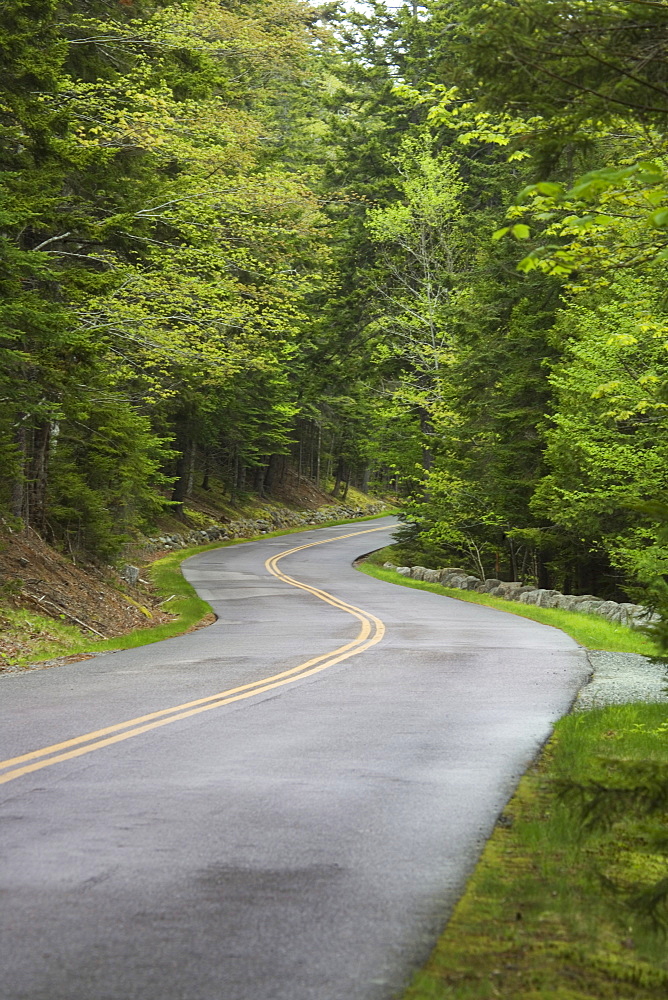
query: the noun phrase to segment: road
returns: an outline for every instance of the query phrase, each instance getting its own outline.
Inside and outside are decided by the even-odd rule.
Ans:
[[[394,522],[390,518],[269,539],[202,553],[184,563],[184,573],[220,616],[213,626],[190,635],[81,663],[4,677],[0,684],[2,875],[2,1000],[390,1000],[427,956],[504,804],[558,717],[566,711],[589,669],[583,652],[564,633],[510,614],[375,580],[352,569],[353,558],[389,542]]]

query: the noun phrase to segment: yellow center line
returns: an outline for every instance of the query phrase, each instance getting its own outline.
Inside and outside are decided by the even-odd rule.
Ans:
[[[260,680],[116,724],[0,762],[0,770],[11,767],[15,768],[0,776],[1,785],[24,775],[66,760],[72,759],[182,719],[266,692],[319,672],[368,648],[381,640],[386,628],[380,619],[320,589],[293,579],[277,568],[278,561],[301,550],[335,541],[386,529],[374,527],[291,548],[267,559],[265,566],[270,573],[285,583],[303,590],[324,601],[356,617],[361,623],[361,629],[355,639],[336,649],[311,659],[293,668]],[[27,765],[16,768],[17,763]],[[49,757],[45,761],[36,758]]]

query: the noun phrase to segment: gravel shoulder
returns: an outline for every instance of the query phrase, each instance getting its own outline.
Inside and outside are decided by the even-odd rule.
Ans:
[[[653,663],[646,657],[639,654],[593,650],[588,650],[587,653],[593,672],[590,682],[582,688],[572,710],[577,712],[606,706],[635,702],[668,702],[668,670],[666,665]]]

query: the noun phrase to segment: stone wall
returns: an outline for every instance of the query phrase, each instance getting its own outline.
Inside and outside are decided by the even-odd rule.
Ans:
[[[209,544],[213,542],[249,538],[288,528],[314,526],[329,521],[347,520],[382,513],[387,505],[381,502],[374,502],[362,507],[341,504],[324,507],[314,511],[295,511],[289,508],[273,508],[261,516],[253,518],[242,518],[222,523],[216,523],[201,529],[190,529],[180,533],[168,533],[146,538],[129,546],[125,558],[140,561],[155,554]],[[120,573],[128,582],[135,583],[140,575],[137,566],[126,563]]]
[[[444,586],[471,591],[525,604],[591,614],[598,614],[609,621],[629,626],[644,624],[658,620],[659,616],[651,613],[647,608],[636,604],[607,601],[592,595],[565,595],[557,591],[542,589],[516,582],[504,582],[498,579],[488,579],[482,580],[458,567],[448,567],[440,569],[430,569],[420,566],[395,566],[391,563],[385,563],[385,567],[395,569],[400,575],[427,582],[439,583]]]

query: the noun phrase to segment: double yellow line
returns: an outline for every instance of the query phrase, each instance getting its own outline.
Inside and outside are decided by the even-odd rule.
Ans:
[[[175,706],[150,713],[0,762],[0,785],[33,772],[81,756],[183,719],[273,690],[319,672],[365,650],[381,640],[386,629],[380,619],[320,589],[296,580],[283,573],[277,565],[280,560],[292,554],[315,546],[385,529],[375,528],[350,533],[292,548],[267,559],[265,566],[268,572],[284,582],[307,592],[331,605],[352,615],[361,622],[360,631],[355,639],[332,651],[309,660],[293,668],[257,681]]]

